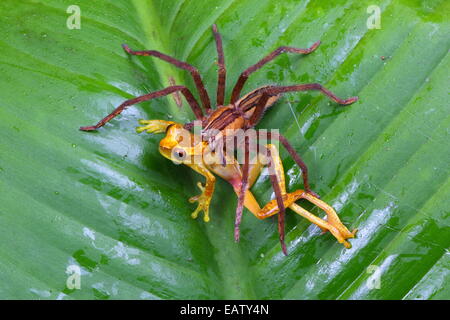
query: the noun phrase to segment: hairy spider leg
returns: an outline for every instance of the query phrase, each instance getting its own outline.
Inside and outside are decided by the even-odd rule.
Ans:
[[[203,113],[199,105],[195,99],[193,95],[187,87],[183,86],[171,86],[162,90],[151,93],[138,97],[125,101],[112,112],[101,120],[95,125],[91,126],[80,127],[80,130],[85,131],[92,131],[97,129],[103,126],[108,122],[118,115],[129,106],[145,101],[164,96],[168,95],[172,93],[180,91],[185,97],[195,115],[199,119],[203,119]]]
[[[281,46],[272,52],[255,64],[251,66],[242,72],[237,81],[233,89],[231,97],[230,103],[235,103],[239,98],[242,89],[249,76],[269,62],[276,58],[279,55],[286,52],[302,54],[308,54],[312,52],[320,45],[320,41],[316,41],[310,48],[304,49],[297,48],[285,46]]]
[[[342,99],[336,96],[335,94],[318,83],[311,83],[307,84],[303,84],[287,86],[267,86],[262,90],[271,96],[274,95],[278,95],[289,92],[296,92],[301,91],[316,90],[320,91],[331,99],[337,103],[341,105],[349,105],[357,101],[359,97],[351,97],[347,99]]]
[[[218,59],[217,63],[219,68],[218,69],[218,77],[217,94],[216,101],[218,106],[222,106],[224,103],[225,90],[226,82],[226,74],[225,61],[222,42],[221,36],[217,29],[216,24],[213,24],[212,28],[215,40],[217,51]]]
[[[158,51],[153,50],[135,51],[131,49],[125,43],[122,46],[126,52],[132,55],[147,56],[151,56],[156,57],[169,63],[179,68],[189,71],[193,79],[200,96],[204,109],[208,112],[211,107],[210,103],[210,99],[202,81],[201,76],[197,68],[185,62],[176,59],[172,57],[162,53]]]
[[[261,88],[254,91],[254,95],[260,95],[259,100],[256,104],[254,111],[252,113],[247,126],[248,128],[253,127],[260,121],[262,116],[264,112],[267,108],[267,101],[272,98],[272,100],[275,96],[277,100],[281,94],[289,92],[296,92],[301,91],[316,90],[320,91],[337,103],[341,105],[349,105],[357,101],[359,97],[353,97],[346,99],[342,99],[338,97],[332,92],[324,87],[320,84],[316,83],[309,84],[304,84],[288,86],[266,86]],[[242,109],[245,108],[248,103],[243,103]],[[239,104],[237,108],[241,108]]]
[[[273,151],[275,147],[269,144],[266,148],[269,161],[269,171],[271,183],[275,193],[276,200],[277,206],[279,210],[278,215],[278,224],[279,238],[283,253],[287,256],[287,249],[285,243],[285,206],[283,200],[283,196],[286,194],[285,183],[283,168],[281,160],[277,152],[272,155],[272,151]]]
[[[242,179],[238,196],[238,201],[236,210],[235,223],[234,235],[236,243],[239,240],[240,233],[239,228],[241,222],[244,204],[244,195],[246,194],[248,183],[249,170],[250,160],[249,140],[249,136],[246,135],[244,138],[244,162],[242,166]]]

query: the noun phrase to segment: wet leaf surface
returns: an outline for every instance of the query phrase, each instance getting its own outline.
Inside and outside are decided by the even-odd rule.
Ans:
[[[237,299],[450,299],[449,274],[449,124],[448,104],[449,32],[449,1],[380,1],[381,29],[367,29],[369,1],[237,1],[97,0],[81,6],[81,30],[66,28],[68,0],[5,1],[0,2],[0,24],[2,31],[0,63],[0,298],[26,299]],[[95,133],[79,132],[79,126],[93,124],[124,100],[166,87],[170,78],[193,89],[193,82],[187,73],[150,57],[128,57],[120,46],[123,42],[135,49],[157,49],[199,67],[213,102],[215,98],[217,64],[211,25],[216,22],[222,34],[228,71],[227,98],[240,72],[280,45],[308,47],[320,38],[322,45],[309,56],[284,54],[251,76],[243,92],[265,84],[321,83],[341,97],[360,96],[360,101],[349,107],[341,108],[316,92],[287,94],[266,115],[258,128],[280,128],[310,167],[312,188],[333,205],[346,225],[360,230],[350,249],[346,249],[329,234],[321,235],[320,229],[288,210],[287,219],[288,258],[281,253],[275,219],[258,220],[245,210],[241,231],[241,243],[233,242],[233,229],[236,200],[229,185],[220,180],[211,209],[211,223],[189,218],[195,207],[186,200],[197,192],[195,184],[204,179],[185,167],[177,166],[159,155],[157,147],[161,135],[135,134],[138,119],[173,119],[183,123],[194,119],[185,102],[181,110],[171,96],[140,104]],[[302,188],[301,173],[284,151],[289,191]],[[253,189],[261,204],[273,197],[268,179],[260,178]],[[81,290],[67,288],[68,267],[75,265],[81,268]]]

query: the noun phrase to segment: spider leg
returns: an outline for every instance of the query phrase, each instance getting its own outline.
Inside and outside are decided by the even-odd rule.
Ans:
[[[248,122],[247,127],[254,127],[261,119],[263,115],[266,108],[266,104],[270,97],[270,95],[265,92],[263,92],[259,101],[258,101],[256,106]]]
[[[348,105],[353,103],[357,101],[359,97],[353,97],[346,99],[341,99],[332,92],[324,87],[320,84],[316,83],[310,84],[305,84],[289,86],[268,86],[260,89],[259,91],[260,97],[248,122],[246,127],[253,127],[260,121],[263,114],[266,108],[266,103],[271,97],[275,97],[287,92],[291,92],[312,90],[316,90],[320,91],[326,95],[334,101],[341,105]]]
[[[244,205],[244,200],[248,185],[249,167],[249,161],[250,163],[249,156],[250,152],[249,147],[249,137],[245,135],[244,142],[244,162],[242,168],[242,180],[238,197],[238,202],[236,210],[235,227],[234,233],[235,241],[239,241],[239,227],[241,222],[243,209]]]
[[[159,91],[154,92],[141,96],[125,101],[112,112],[101,120],[95,125],[91,126],[80,127],[80,130],[85,131],[92,131],[97,129],[101,127],[118,115],[129,106],[141,102],[168,95],[175,92],[181,91],[190,105],[195,115],[198,119],[202,119],[203,115],[201,108],[188,88],[184,86],[171,86]]]
[[[302,54],[308,54],[315,50],[319,45],[321,41],[316,41],[310,48],[306,49],[302,49],[291,47],[283,46],[278,48],[265,57],[255,64],[251,66],[241,73],[241,74],[233,89],[230,102],[232,103],[236,102],[239,98],[242,89],[245,83],[250,75],[251,74],[259,69],[269,62],[276,58],[279,55],[285,52],[295,53]]]
[[[271,150],[272,146],[269,144],[267,151],[270,160],[269,167],[270,177],[271,183],[275,193],[277,205],[279,210],[278,217],[278,224],[279,238],[283,253],[287,256],[287,250],[285,242],[285,206],[283,201],[283,197],[286,193],[284,180],[280,173],[275,171],[280,167],[280,163],[273,163],[278,160],[281,163],[279,157],[275,158],[272,155]],[[278,179],[279,175],[280,177],[280,182]],[[282,169],[282,163],[281,166]]]
[[[357,101],[359,97],[353,97],[346,99],[341,99],[332,92],[324,87],[320,84],[316,83],[308,83],[310,84],[305,84],[286,86],[270,86],[263,89],[265,92],[271,96],[289,92],[296,92],[301,91],[316,90],[320,91],[327,96],[337,103],[341,105],[349,105]]]
[[[126,52],[132,55],[147,56],[153,56],[165,61],[179,68],[186,70],[190,72],[192,76],[198,91],[204,108],[207,112],[211,108],[210,104],[210,100],[207,92],[202,81],[200,74],[197,68],[185,62],[176,59],[170,56],[164,54],[158,51],[152,50],[136,51],[132,50],[124,43],[122,46]]]
[[[220,33],[218,31],[215,23],[212,28],[214,34],[216,45],[218,57],[218,75],[217,98],[217,106],[221,106],[224,104],[224,100],[226,80],[226,72],[224,55],[222,41]]]

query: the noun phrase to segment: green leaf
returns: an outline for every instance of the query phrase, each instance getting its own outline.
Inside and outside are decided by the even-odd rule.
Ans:
[[[374,12],[367,9],[374,1],[174,0],[99,0],[79,3],[81,11],[81,29],[69,29],[67,7],[76,3],[64,0],[4,0],[0,2],[1,49],[0,66],[0,299],[249,299],[449,299],[449,225],[449,116],[448,112],[450,3],[444,0],[378,0],[381,13],[380,29],[368,29],[367,24]],[[316,91],[285,95],[265,116],[258,128],[279,128],[309,165],[312,188],[334,207],[347,227],[360,229],[351,249],[345,249],[328,233],[322,235],[319,228],[290,211],[286,214],[288,257],[281,254],[276,219],[258,220],[245,210],[238,244],[233,239],[236,198],[227,182],[219,181],[212,205],[210,223],[189,218],[195,207],[186,200],[197,193],[196,182],[204,179],[186,167],[176,165],[162,157],[157,150],[161,135],[135,134],[138,119],[172,119],[184,123],[194,119],[185,101],[181,110],[172,97],[156,99],[131,108],[96,133],[79,132],[78,127],[95,123],[126,99],[164,88],[172,76],[176,83],[195,88],[188,73],[152,57],[129,57],[120,46],[124,42],[134,49],[156,49],[199,67],[211,99],[215,102],[217,59],[210,25],[216,22],[223,37],[227,68],[227,98],[240,72],[282,44],[306,48],[319,39],[323,44],[309,56],[284,54],[251,76],[243,92],[265,84],[321,83],[342,98],[359,95],[360,101],[348,107],[340,107]],[[302,188],[301,172],[283,150],[289,190]],[[253,189],[261,204],[271,199],[273,192],[267,179],[260,178]],[[73,265],[81,267],[80,289],[67,287]],[[320,211],[301,203],[318,215]]]

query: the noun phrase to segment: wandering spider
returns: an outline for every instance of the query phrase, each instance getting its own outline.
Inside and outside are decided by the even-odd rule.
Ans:
[[[278,227],[283,254],[287,254],[284,238],[284,215],[286,206],[317,225],[324,231],[330,231],[339,242],[350,248],[346,239],[354,237],[356,230],[350,232],[341,222],[334,209],[320,199],[309,187],[307,166],[282,134],[267,134],[266,138],[280,141],[302,171],[304,189],[288,193],[285,184],[284,170],[277,148],[273,144],[259,145],[260,137],[258,130],[252,139],[246,133],[256,126],[261,119],[265,111],[277,101],[283,93],[310,90],[318,90],[340,105],[348,105],[354,103],[358,98],[341,99],[318,83],[302,84],[287,86],[267,85],[254,90],[240,98],[241,90],[250,75],[281,54],[286,52],[304,54],[309,54],[319,46],[320,40],[307,49],[301,49],[284,46],[280,47],[241,73],[232,91],[230,104],[224,105],[226,71],[222,40],[215,24],[212,27],[218,55],[218,78],[216,108],[212,110],[210,100],[198,70],[191,65],[154,50],[138,51],[131,50],[127,45],[123,45],[124,50],[131,55],[148,56],[156,57],[182,69],[190,71],[202,103],[203,110],[189,89],[181,85],[176,85],[125,101],[112,112],[93,126],[80,127],[81,131],[93,131],[103,126],[129,106],[141,102],[179,92],[184,95],[201,127],[201,131],[192,133],[195,122],[188,123],[183,125],[172,121],[158,120],[140,120],[141,127],[136,128],[138,132],[146,131],[150,133],[165,133],[166,135],[160,142],[159,150],[161,154],[177,163],[185,164],[206,178],[204,187],[199,181],[198,186],[202,191],[200,195],[190,198],[189,202],[198,202],[198,208],[191,214],[194,219],[203,210],[205,222],[209,221],[209,206],[214,191],[215,179],[214,173],[229,182],[238,196],[235,225],[235,240],[239,241],[239,227],[244,206],[258,218],[263,219],[278,213]],[[270,179],[275,193],[275,199],[270,201],[262,208],[249,190],[266,164],[268,166]],[[224,147],[231,141],[235,141],[239,130],[244,131],[244,137],[237,145],[244,150],[244,160],[242,164],[237,161],[233,153]],[[305,199],[318,206],[326,212],[327,220],[321,219],[294,203],[300,199]],[[251,150],[256,150],[256,157],[250,157]],[[256,139],[256,145],[253,149],[250,145]],[[224,141],[219,145],[217,141]]]

